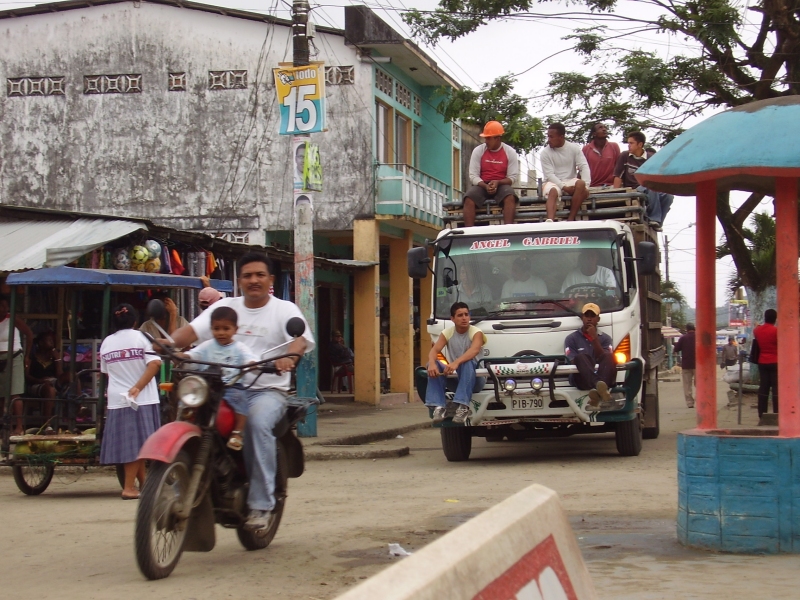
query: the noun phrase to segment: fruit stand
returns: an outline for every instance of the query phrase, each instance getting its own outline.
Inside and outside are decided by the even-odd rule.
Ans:
[[[66,413],[52,435],[45,435],[45,426],[25,435],[11,436],[11,402],[6,402],[1,426],[0,451],[0,465],[12,466],[17,487],[27,495],[39,495],[50,485],[56,466],[98,466],[105,411],[105,380],[100,376],[95,395],[75,394],[70,398],[56,398],[55,403],[63,408],[73,407],[78,403],[97,406],[94,427],[77,425],[74,411]],[[76,268],[63,266],[10,274],[6,282],[15,291],[21,286],[47,286],[66,289],[63,295],[66,300],[60,308],[64,321],[69,323],[70,378],[74,383],[78,377],[75,358],[78,342],[77,314],[81,294],[102,291],[100,311],[100,336],[103,340],[109,333],[111,307],[134,294],[157,290],[164,291],[202,289],[203,284],[198,277],[131,271]],[[220,291],[232,293],[232,282],[225,280],[211,280],[212,285]],[[17,293],[12,293],[10,303],[10,322],[14,322],[17,311]],[[10,397],[10,377],[6,390],[0,390],[0,396]],[[22,402],[42,402],[39,398],[22,398]]]

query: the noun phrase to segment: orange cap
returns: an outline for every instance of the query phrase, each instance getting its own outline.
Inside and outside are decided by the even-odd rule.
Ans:
[[[486,123],[483,131],[480,135],[480,137],[489,137],[502,136],[504,133],[504,129],[501,123],[497,121],[490,121]]]

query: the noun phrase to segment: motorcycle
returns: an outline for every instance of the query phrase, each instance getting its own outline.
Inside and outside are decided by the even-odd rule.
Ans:
[[[283,354],[245,365],[236,366],[179,358],[172,349],[162,346],[164,354],[177,364],[172,372],[178,401],[177,420],[163,426],[150,436],[141,449],[138,457],[151,462],[140,496],[135,525],[135,552],[139,569],[150,580],[165,578],[173,571],[184,551],[209,552],[215,547],[215,524],[235,529],[240,542],[248,551],[268,547],[278,530],[287,497],[287,479],[299,477],[304,471],[303,447],[294,431],[296,424],[304,419],[308,409],[318,400],[290,398],[284,415],[273,430],[276,439],[277,463],[275,482],[275,505],[266,528],[253,531],[244,528],[249,512],[247,501],[249,485],[242,452],[229,449],[226,445],[234,426],[234,412],[223,399],[225,388],[242,381],[250,373],[249,389],[262,373],[278,373],[273,361],[286,357],[297,357],[297,354]],[[304,320],[294,317],[287,322],[286,330],[294,339],[304,333]],[[239,374],[226,384],[222,377],[223,369],[239,369]],[[205,370],[192,369],[191,365],[205,365]],[[273,353],[286,343],[261,354]]]

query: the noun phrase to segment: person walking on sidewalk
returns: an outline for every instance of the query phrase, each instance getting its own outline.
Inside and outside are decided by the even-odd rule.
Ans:
[[[773,413],[778,413],[778,346],[776,321],[778,313],[773,309],[767,309],[764,314],[764,323],[755,328],[753,332],[754,339],[757,341],[760,353],[758,359],[758,366],[760,382],[758,393],[758,413],[759,417],[768,411],[768,403],[770,391],[772,392]]]
[[[450,313],[454,326],[444,330],[430,350],[426,366],[428,374],[428,382],[425,399],[426,406],[434,407],[433,418],[434,425],[440,423],[445,419],[447,410],[445,396],[445,385],[448,376],[454,373],[458,375],[458,382],[455,390],[454,403],[458,405],[453,419],[453,423],[464,423],[469,415],[469,402],[473,393],[483,388],[485,377],[476,378],[477,357],[487,340],[484,333],[477,327],[470,324],[470,314],[468,305],[463,302],[456,302],[451,306]],[[439,352],[445,352],[449,363],[443,364],[438,358]]]
[[[686,403],[688,408],[694,408],[695,400],[693,394],[693,384],[696,384],[696,380],[695,327],[693,323],[686,323],[686,334],[680,337],[674,348],[674,352],[681,352],[681,362],[683,389]]]

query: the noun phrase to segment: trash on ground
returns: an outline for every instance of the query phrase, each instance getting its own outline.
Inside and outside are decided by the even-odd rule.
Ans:
[[[390,556],[397,556],[401,557],[410,556],[411,552],[406,551],[400,544],[396,543],[388,543],[389,551]]]
[[[397,439],[403,439],[405,438],[401,435],[397,435],[396,438]]]

